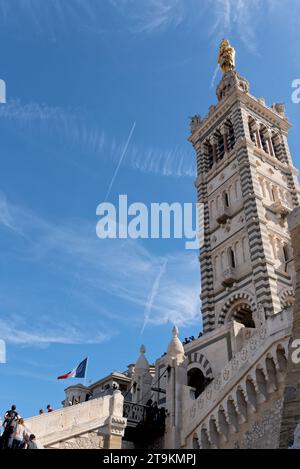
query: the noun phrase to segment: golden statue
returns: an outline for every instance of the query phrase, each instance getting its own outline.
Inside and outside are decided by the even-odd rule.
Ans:
[[[227,39],[223,39],[220,45],[220,47],[218,59],[218,63],[223,73],[226,73],[235,69],[235,49],[232,47]]]

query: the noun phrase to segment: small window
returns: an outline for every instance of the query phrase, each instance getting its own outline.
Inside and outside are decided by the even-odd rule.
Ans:
[[[224,201],[225,207],[229,207],[229,197],[227,192],[224,192]]]
[[[235,268],[236,266],[235,254],[232,248],[229,248],[228,255],[229,253],[229,261],[230,267]]]
[[[283,248],[283,253],[284,261],[287,262],[288,262],[289,258],[289,256],[288,249],[286,245],[284,245]]]

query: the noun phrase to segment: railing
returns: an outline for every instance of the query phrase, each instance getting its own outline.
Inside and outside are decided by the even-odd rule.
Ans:
[[[147,406],[125,401],[123,407],[123,415],[127,420],[127,425],[125,433],[125,439],[129,441],[133,441],[138,448],[144,448],[152,444],[158,438],[163,436],[165,432],[165,417],[166,413],[163,407],[159,408],[154,405]]]
[[[129,421],[137,424],[145,421],[146,411],[147,406],[142,405],[133,403],[131,402],[125,401],[124,404],[123,412],[123,416]]]

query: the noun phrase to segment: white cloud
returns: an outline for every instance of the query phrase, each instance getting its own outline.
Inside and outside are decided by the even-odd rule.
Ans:
[[[0,192],[0,225],[3,224],[4,226],[13,230],[16,229],[14,225],[14,221],[9,209],[8,205],[7,200],[4,194]]]
[[[88,118],[79,110],[65,110],[59,107],[52,107],[35,103],[22,104],[19,100],[11,100],[4,106],[0,106],[0,119],[13,123],[15,128],[26,129],[26,135],[34,136],[38,132],[51,136],[52,140],[62,139],[72,148],[81,149],[85,152],[89,152],[90,156],[95,155],[107,161],[114,161],[118,164],[126,146],[126,156],[123,161],[125,165],[142,172],[178,177],[195,177],[195,171],[192,147],[189,151],[182,147],[175,147],[168,149],[149,148],[137,143],[126,144],[126,137],[118,142],[113,138],[108,136],[105,130],[90,124]]]
[[[0,0],[0,24],[17,28],[28,27],[40,34],[50,34],[54,39],[59,34],[68,34],[75,30],[82,32],[87,31],[98,34],[108,32],[114,33],[124,30],[142,34],[156,34],[178,26],[184,24],[190,27],[191,22],[201,25],[201,21],[212,21],[212,33],[218,40],[229,33],[237,32],[241,39],[250,50],[255,50],[255,33],[258,18],[263,19],[272,14],[277,13],[280,8],[282,12],[289,11],[299,0],[289,0],[289,9],[285,8],[286,3],[281,0],[105,0],[16,0],[12,1]],[[110,10],[115,14],[107,18],[104,13]]]
[[[131,31],[138,33],[152,33],[162,31],[169,27],[176,27],[183,22],[185,14],[184,2],[180,0],[111,0],[111,4],[117,9],[122,12],[124,17],[129,24]]]
[[[22,27],[30,27],[33,31],[39,34],[50,33],[53,39],[59,33],[67,34],[74,29],[81,30],[84,25],[96,28],[95,30],[100,31],[99,20],[101,18],[102,6],[102,0],[100,2],[87,0],[16,0],[10,1],[4,0],[0,0],[0,20],[3,26]]]
[[[32,346],[46,346],[52,344],[65,344],[69,345],[80,344],[84,345],[101,343],[106,340],[108,340],[111,336],[102,332],[94,332],[91,334],[84,332],[79,328],[71,324],[66,323],[57,325],[52,323],[50,319],[46,322],[36,318],[29,321],[19,316],[13,315],[6,319],[0,319],[0,337],[8,344]]]
[[[218,42],[224,37],[233,33],[238,35],[246,47],[252,52],[256,52],[256,39],[255,34],[257,27],[257,19],[263,20],[269,15],[276,13],[285,4],[280,0],[168,0],[110,0],[116,9],[123,14],[125,23],[130,30],[139,33],[155,33],[164,31],[168,28],[175,28],[184,23],[189,30],[192,24],[196,24],[201,25],[201,22],[212,22],[210,30],[211,36]],[[294,5],[297,0],[290,0]]]
[[[118,298],[120,303],[129,313],[120,320],[142,325],[146,317],[147,324],[157,325],[169,322],[184,325],[198,324],[200,320],[199,307],[199,267],[196,253],[183,250],[163,257],[148,250],[138,241],[128,240],[99,240],[96,236],[95,227],[78,220],[72,224],[51,224],[25,209],[7,204],[14,221],[18,219],[18,226],[24,234],[22,241],[30,240],[22,250],[23,261],[25,252],[27,262],[40,264],[46,266],[58,275],[62,275],[69,280],[73,279],[82,296],[89,297],[88,310],[96,311],[102,321],[114,320],[123,315],[123,311],[103,310],[100,306],[97,312],[97,299],[101,293],[112,298]],[[35,331],[29,331],[27,336],[22,328],[15,328],[24,332],[16,335],[18,341],[42,341],[44,336],[50,342],[58,338],[66,340],[63,328],[52,334],[41,335]],[[81,337],[79,329],[71,325],[67,335],[73,343],[86,340],[101,340],[101,334]],[[76,291],[73,297],[78,297]],[[69,311],[65,311],[65,317]],[[5,337],[9,336],[7,331]]]

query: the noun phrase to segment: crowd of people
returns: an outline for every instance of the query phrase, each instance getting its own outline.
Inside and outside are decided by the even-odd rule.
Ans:
[[[3,422],[2,424],[0,418],[0,449],[37,449],[36,437],[27,428],[24,422],[24,420],[18,412],[16,406],[17,405],[12,405],[10,410],[9,408],[4,415]],[[49,404],[47,407],[47,412],[52,412],[53,408]],[[43,408],[39,412],[40,415],[44,413]]]
[[[184,344],[182,345],[185,345],[197,339],[193,335],[188,338],[186,337],[182,343]],[[201,331],[200,331],[198,335],[198,338],[201,338],[203,334]]]

